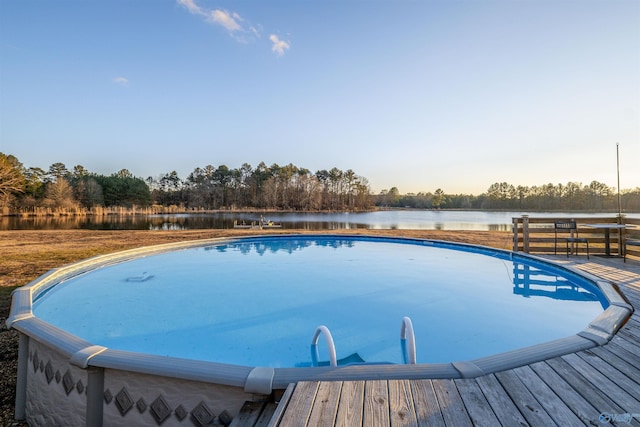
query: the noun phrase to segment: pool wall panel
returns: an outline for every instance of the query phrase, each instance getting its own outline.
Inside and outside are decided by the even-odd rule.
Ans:
[[[29,346],[29,362],[27,372],[26,409],[26,420],[29,426],[78,426],[85,425],[86,403],[87,371],[69,364],[67,356],[31,339]]]
[[[247,395],[241,388],[144,374],[110,369],[105,369],[105,393],[109,393],[112,397],[104,406],[104,425],[142,425],[183,426],[199,425],[197,421],[191,421],[199,418],[207,424],[224,411],[234,418],[244,402],[252,399],[252,395]]]

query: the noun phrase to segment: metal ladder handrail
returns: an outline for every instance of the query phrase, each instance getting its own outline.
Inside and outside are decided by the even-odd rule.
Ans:
[[[405,315],[402,320],[400,335],[402,351],[405,364],[416,364],[416,356],[415,335],[411,319]],[[319,354],[317,346],[320,335],[324,336],[329,355],[329,365],[333,367],[337,367],[337,359],[335,345],[329,328],[324,325],[319,325],[315,331],[311,343],[312,366],[318,366]]]
[[[318,340],[321,333],[324,336],[328,349],[329,354],[330,366],[337,367],[337,362],[336,351],[333,339],[331,334],[328,328],[324,325],[319,325],[316,329],[312,339],[311,346],[311,351],[313,366],[318,366],[318,360],[319,356],[317,346]]]
[[[411,319],[405,316],[402,321],[401,330],[400,334],[402,351],[405,364],[416,364],[416,353],[415,338],[414,331]]]

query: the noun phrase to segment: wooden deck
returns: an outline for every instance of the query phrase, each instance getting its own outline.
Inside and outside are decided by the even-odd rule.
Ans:
[[[386,380],[339,382],[301,382],[290,385],[278,404],[248,403],[246,409],[233,421],[235,426],[468,426],[559,426],[640,425],[640,265],[637,261],[628,261],[624,265],[621,259],[573,257],[568,261],[563,257],[550,257],[616,283],[635,309],[631,318],[608,344],[588,350],[473,379],[439,380]]]

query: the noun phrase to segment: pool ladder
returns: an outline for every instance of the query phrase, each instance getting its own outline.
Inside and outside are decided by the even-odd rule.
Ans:
[[[318,350],[317,345],[319,337],[321,334],[324,336],[327,346],[329,354],[330,366],[337,366],[337,362],[335,346],[332,336],[328,328],[324,325],[319,325],[316,329],[312,339],[311,347],[312,363],[313,366],[318,366],[319,353]]]
[[[411,319],[405,316],[402,321],[400,336],[401,340],[401,345],[404,362],[406,364],[416,364],[416,355],[415,338],[414,331]]]
[[[329,355],[329,365],[333,367],[337,367],[337,359],[335,345],[330,330],[326,325],[321,325],[316,328],[312,339],[311,346],[312,366],[319,366],[318,340],[322,334],[326,343]],[[402,321],[400,335],[403,358],[405,364],[416,364],[416,352],[414,331],[411,319],[405,316]]]

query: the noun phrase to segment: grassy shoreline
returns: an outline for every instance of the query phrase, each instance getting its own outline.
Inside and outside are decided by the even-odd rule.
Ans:
[[[277,230],[210,230],[181,230],[161,231],[133,230],[24,230],[0,231],[0,426],[25,425],[13,422],[16,377],[18,332],[6,329],[5,322],[9,314],[11,301],[11,290],[26,284],[52,269],[98,255],[140,247],[189,240],[198,240],[219,237],[247,236],[261,234],[284,234]],[[329,230],[308,232],[300,230],[287,230],[286,234],[321,234],[366,235],[410,237],[460,242],[488,246],[503,249],[512,249],[512,236],[511,232],[489,231],[398,230]]]

